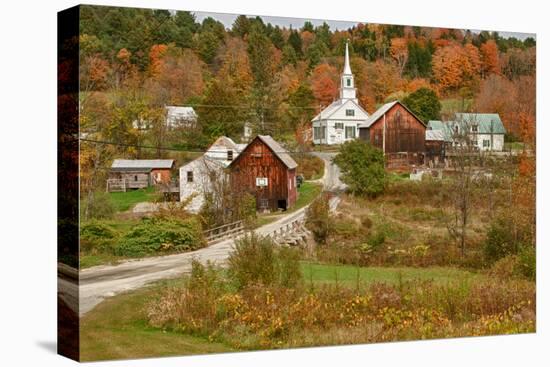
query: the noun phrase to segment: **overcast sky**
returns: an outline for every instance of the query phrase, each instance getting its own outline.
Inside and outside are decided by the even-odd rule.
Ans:
[[[341,21],[325,20],[301,18],[278,17],[272,16],[261,16],[265,24],[270,23],[273,25],[278,25],[281,27],[288,27],[292,26],[294,29],[301,28],[305,21],[310,21],[315,26],[322,25],[324,21],[330,26],[331,30],[345,30],[359,23],[358,21]],[[211,17],[219,21],[224,24],[226,28],[231,28],[234,21],[238,14],[217,13],[205,12],[191,12],[195,14],[197,21],[202,22],[202,20],[208,17]],[[499,34],[503,37],[515,37],[522,40],[528,37],[536,38],[535,34],[512,32],[499,31]],[[471,30],[474,32],[480,32],[477,30]]]

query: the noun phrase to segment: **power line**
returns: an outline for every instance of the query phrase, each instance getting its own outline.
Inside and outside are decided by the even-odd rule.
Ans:
[[[226,153],[228,150],[203,149],[205,150],[197,149],[188,149],[169,147],[145,145],[121,143],[109,141],[83,138],[82,137],[77,139],[82,142],[87,142],[97,144],[120,146],[129,148],[152,149],[156,150],[173,151],[187,153],[204,153],[208,152],[215,153]],[[304,151],[295,151],[286,150],[282,151],[274,151],[272,152],[278,154],[291,153],[304,153]],[[255,154],[262,155],[262,153],[250,153]]]

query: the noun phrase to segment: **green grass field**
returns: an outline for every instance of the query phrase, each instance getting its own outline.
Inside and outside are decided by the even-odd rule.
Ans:
[[[148,187],[150,188],[129,191],[125,192],[114,192],[109,194],[114,207],[117,212],[121,212],[126,211],[133,207],[137,203],[150,201],[154,200],[155,196],[154,187]]]
[[[401,281],[416,280],[434,280],[435,282],[444,284],[456,280],[473,279],[482,275],[458,269],[442,267],[417,268],[401,267],[360,267],[344,265],[323,264],[306,262],[301,262],[301,268],[305,282],[312,281],[315,283],[340,283],[347,286],[354,286],[358,282],[362,285],[367,285],[377,282],[383,282],[393,284],[398,284],[401,277]]]

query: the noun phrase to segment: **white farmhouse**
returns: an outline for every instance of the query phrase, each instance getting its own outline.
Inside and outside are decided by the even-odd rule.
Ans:
[[[208,149],[204,155],[182,166],[179,171],[180,193],[180,201],[186,201],[189,197],[193,196],[190,203],[185,207],[189,211],[195,213],[199,211],[204,202],[204,195],[213,191],[215,185],[223,185],[224,180],[228,177],[225,169],[243,150],[246,144],[237,144],[231,138],[224,136],[220,136]]]
[[[456,113],[453,121],[445,121],[433,120],[428,122],[428,129],[436,131],[438,130],[443,132],[445,143],[451,146],[460,146],[463,139],[457,138],[467,134],[472,145],[482,151],[502,151],[504,147],[504,136],[506,132],[505,128],[498,114],[492,113]]]
[[[206,194],[213,191],[214,185],[222,182],[227,179],[225,167],[220,161],[211,159],[205,155],[200,157],[180,167],[179,171],[180,193],[180,202],[185,201],[192,197],[190,202],[186,205],[186,209],[191,213],[195,213],[199,212],[204,202]]]
[[[319,144],[330,145],[339,144],[358,138],[358,125],[365,122],[368,119],[369,115],[359,104],[356,94],[356,89],[354,86],[354,77],[351,70],[349,59],[348,45],[346,42],[344,69],[341,77],[340,98],[332,103],[312,119],[313,133],[313,143],[317,145]]]

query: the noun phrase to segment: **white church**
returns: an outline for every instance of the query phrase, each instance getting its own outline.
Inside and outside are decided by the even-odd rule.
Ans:
[[[344,70],[341,77],[340,98],[332,103],[312,119],[313,133],[313,143],[317,145],[321,144],[326,145],[331,145],[340,144],[357,138],[359,133],[358,129],[358,125],[364,122],[368,119],[369,115],[359,104],[356,95],[356,89],[354,86],[354,77],[351,70],[349,59],[348,45],[346,42]]]

